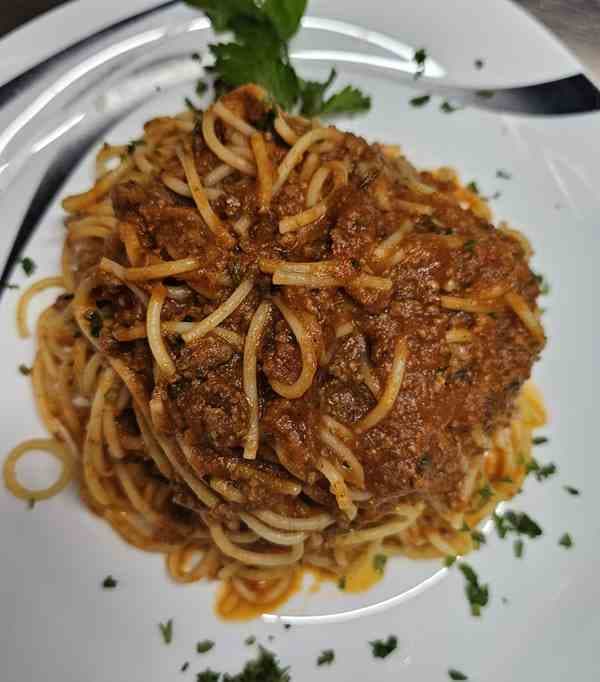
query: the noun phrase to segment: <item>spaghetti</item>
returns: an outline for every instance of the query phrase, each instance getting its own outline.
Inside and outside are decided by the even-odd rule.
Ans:
[[[147,122],[143,139],[132,147],[104,145],[97,156],[97,181],[90,190],[62,202],[67,214],[61,276],[44,279],[25,292],[18,307],[18,333],[28,337],[27,311],[30,298],[48,287],[63,287],[64,293],[38,318],[32,380],[36,406],[52,439],[26,441],[11,452],[4,466],[5,485],[20,499],[47,499],[76,477],[84,503],[133,546],[165,555],[168,572],[177,583],[220,579],[226,586],[218,607],[229,618],[278,605],[298,584],[299,568],[312,566],[340,578],[377,552],[427,558],[472,550],[471,529],[521,486],[531,454],[531,432],[546,421],[541,398],[526,380],[545,340],[536,303],[538,284],[528,265],[531,246],[517,231],[489,225],[487,207],[449,171],[417,172],[396,148],[371,145],[350,134],[278,111],[271,129],[263,123],[269,102],[255,85],[226,94],[203,114],[199,125],[191,112]],[[29,450],[50,452],[63,464],[59,479],[46,490],[30,490],[17,479],[16,462]]]

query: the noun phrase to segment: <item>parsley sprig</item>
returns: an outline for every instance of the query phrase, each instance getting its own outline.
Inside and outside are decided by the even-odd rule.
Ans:
[[[188,4],[204,11],[209,18],[216,33],[231,32],[234,41],[210,45],[210,50],[215,59],[213,70],[217,82],[232,88],[249,83],[256,83],[264,87],[278,104],[290,111],[299,104],[301,113],[307,116],[360,113],[370,108],[370,98],[354,87],[348,86],[328,97],[326,93],[336,76],[334,68],[324,82],[303,80],[295,71],[289,56],[288,42],[298,31],[308,0],[187,0]]]

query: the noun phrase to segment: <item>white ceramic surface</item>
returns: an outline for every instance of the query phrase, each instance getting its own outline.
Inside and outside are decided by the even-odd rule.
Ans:
[[[600,255],[597,158],[600,150],[600,115],[589,115],[556,119],[527,119],[466,110],[447,115],[440,112],[438,100],[419,110],[407,104],[414,92],[381,76],[343,68],[339,81],[356,83],[373,95],[374,107],[369,116],[338,122],[372,140],[399,143],[418,166],[454,165],[465,180],[476,179],[484,194],[503,193],[492,205],[496,214],[524,230],[536,247],[535,267],[547,276],[552,288],[544,321],[551,341],[535,374],[553,418],[546,432],[552,441],[538,452],[540,459],[558,463],[559,474],[543,484],[531,480],[513,506],[531,514],[545,529],[542,539],[527,542],[524,559],[514,559],[511,540],[499,541],[492,531],[485,549],[468,559],[491,589],[491,603],[480,619],[471,618],[463,591],[463,579],[456,569],[438,572],[439,565],[390,560],[385,580],[369,594],[351,597],[325,585],[318,595],[301,595],[281,611],[294,623],[289,631],[276,618],[236,625],[219,622],[213,615],[214,586],[199,584],[183,588],[168,582],[161,557],[141,553],[122,544],[109,528],[82,509],[73,490],[30,511],[0,488],[0,531],[4,552],[0,565],[0,679],[13,682],[195,679],[193,674],[207,668],[237,672],[255,650],[242,642],[251,633],[292,667],[292,680],[446,680],[448,667],[464,671],[471,679],[489,682],[578,679],[591,682],[600,676],[600,663],[594,648],[600,629],[600,594],[596,577],[600,554],[600,511],[593,485],[600,476],[593,411],[600,374],[595,345],[599,329],[595,267]],[[361,3],[322,0],[311,5],[311,14],[341,19],[352,23],[386,32],[407,45],[424,46],[448,72],[447,81],[478,85],[517,84],[574,73],[578,64],[542,29],[508,3],[492,0],[476,3],[399,2],[392,10],[384,0]],[[7,450],[24,438],[44,433],[32,407],[29,382],[17,372],[18,364],[31,362],[33,343],[18,341],[13,327],[17,292],[7,291],[0,307],[3,390],[0,396],[1,449]],[[81,0],[77,14],[70,6],[17,32],[42,56],[57,46],[56,35],[43,30],[62,18],[65,28],[59,44],[107,23],[119,3]],[[37,277],[56,273],[62,233],[60,207],[52,206],[26,252],[38,265]],[[157,99],[121,123],[108,137],[112,142],[127,142],[150,114],[179,109],[184,92],[175,92]],[[400,643],[398,651],[383,661],[373,660],[367,641],[395,633]],[[64,191],[81,190],[90,180],[93,166],[88,156]],[[28,461],[19,471],[33,485],[55,469],[44,461],[41,470]],[[8,41],[0,42],[0,64],[8,54],[14,74],[27,65]],[[166,647],[159,637],[158,622],[174,618],[174,642]],[[0,250],[5,254],[17,226],[12,215],[0,233]],[[334,648],[337,661],[330,667],[316,668],[315,659],[324,648]],[[216,640],[214,651],[202,656],[195,653],[195,642],[207,638]],[[110,572],[120,581],[117,590],[101,591],[99,583]],[[576,546],[567,552],[556,543],[564,531],[571,531]],[[322,75],[326,67],[302,65],[302,73]],[[480,73],[471,67],[474,58],[486,58],[486,69]],[[567,495],[562,485],[574,485],[582,490],[580,498]],[[509,170],[512,180],[497,179],[496,169]],[[509,56],[502,48],[509,39],[514,47]],[[10,115],[0,110],[0,130]],[[188,659],[191,667],[184,675],[178,669]],[[26,283],[21,272],[14,281]]]

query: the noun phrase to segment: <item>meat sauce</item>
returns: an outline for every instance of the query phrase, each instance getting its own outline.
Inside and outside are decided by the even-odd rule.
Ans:
[[[335,501],[314,463],[327,451],[318,439],[319,419],[324,413],[349,426],[364,417],[378,402],[365,383],[362,368],[366,361],[382,387],[390,372],[396,339],[404,337],[408,345],[408,361],[401,389],[393,409],[384,420],[358,437],[353,447],[365,470],[366,489],[377,499],[438,496],[452,505],[471,457],[482,452],[471,435],[476,426],[488,434],[509,420],[515,398],[543,347],[507,306],[488,314],[448,310],[439,303],[442,295],[476,299],[497,287],[519,293],[534,311],[539,288],[520,243],[459,202],[459,185],[413,169],[404,159],[388,159],[381,147],[347,133],[333,151],[323,154],[322,161],[342,159],[350,166],[348,185],[329,194],[325,216],[295,233],[279,234],[279,219],[303,211],[307,185],[295,169],[267,210],[258,210],[256,179],[234,173],[221,182],[222,194],[211,206],[228,226],[246,214],[253,220],[248,232],[231,250],[218,247],[191,200],[174,194],[157,179],[144,186],[131,181],[115,186],[112,197],[118,220],[133,225],[147,262],[201,256],[205,265],[201,271],[179,276],[189,289],[178,302],[168,301],[163,310],[163,320],[201,320],[225,300],[245,276],[254,275],[256,288],[222,326],[243,336],[260,301],[278,294],[308,321],[320,355],[319,367],[311,388],[300,400],[286,400],[270,389],[270,379],[292,384],[300,375],[302,360],[293,333],[280,313],[274,308],[259,349],[258,380],[260,401],[261,463],[252,464],[240,459],[250,410],[242,386],[242,350],[211,334],[188,347],[174,334],[166,339],[178,372],[173,383],[156,386],[168,408],[170,431],[182,433],[194,451],[197,471],[227,478],[252,498],[252,505],[281,508],[290,502],[271,485],[256,485],[256,481],[303,481],[303,501],[285,513],[302,514],[301,506],[313,499],[335,510]],[[388,292],[347,287],[316,289],[276,287],[258,267],[259,257],[296,261],[337,260],[340,277],[366,269],[389,278],[394,285]],[[117,343],[111,331],[137,323],[140,314],[130,296],[110,281],[105,290],[117,289],[112,320],[102,329],[101,340],[109,352],[119,354],[152,385],[151,361],[144,341]],[[380,273],[373,253],[377,246],[409,219],[414,225],[396,250],[393,267]],[[193,134],[195,162],[201,177],[220,164],[196,129]],[[282,159],[288,148],[272,130],[265,135],[274,164]],[[468,329],[472,335],[469,343],[448,343],[446,333],[454,329]],[[353,323],[351,332],[336,339],[336,328],[344,321]],[[265,113],[255,109],[245,113],[254,123]],[[169,172],[183,179],[182,169],[174,162]],[[417,216],[408,203],[430,208]],[[414,183],[425,183],[433,190],[417,191]]]

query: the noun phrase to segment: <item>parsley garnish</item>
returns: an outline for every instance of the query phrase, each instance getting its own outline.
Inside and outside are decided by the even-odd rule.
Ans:
[[[494,494],[492,489],[488,482],[478,491],[480,493],[479,494],[483,500],[487,500],[491,498]]]
[[[479,58],[474,61],[474,64],[475,68],[480,69],[482,69],[483,68],[485,63],[484,60]]]
[[[256,640],[256,637],[254,636],[250,636],[246,638],[244,643],[249,646],[255,644]]]
[[[486,537],[480,530],[475,530],[471,532],[471,537],[474,543],[475,549],[479,549],[480,545],[486,543]]]
[[[574,544],[572,539],[569,533],[564,533],[559,540],[559,545],[562,546],[567,549],[571,548]]]
[[[165,644],[170,644],[172,640],[173,632],[173,620],[169,619],[166,623],[159,623],[159,629],[162,636]]]
[[[444,100],[440,106],[440,110],[444,113],[452,113],[461,109],[462,108],[452,104],[447,100]]]
[[[452,566],[455,562],[456,560],[456,556],[452,555],[450,555],[445,557],[444,561],[444,565],[448,568]]]
[[[289,623],[285,623],[284,625],[284,629],[289,630],[291,628],[291,624]]]
[[[383,574],[384,570],[387,560],[387,556],[383,554],[376,554],[373,558],[373,567],[379,574]]]
[[[11,283],[7,283],[2,285],[5,288],[11,290],[17,290],[20,288],[18,284]]]
[[[35,507],[36,501],[34,498],[30,498],[28,501],[28,509],[31,510]]]
[[[127,146],[127,150],[128,154],[133,154],[134,151],[136,147],[140,145],[144,145],[145,143],[143,139],[134,139],[129,142]]]
[[[535,437],[532,439],[532,443],[534,446],[541,445],[545,444],[549,442],[549,438],[542,436],[538,436],[540,437]]]
[[[184,100],[186,107],[197,116],[200,116],[203,112],[193,103],[189,97],[185,97]]]
[[[427,94],[426,95],[418,96],[413,98],[409,100],[410,105],[414,107],[421,107],[427,104],[431,100],[431,95]]]
[[[92,336],[97,338],[100,334],[103,325],[103,321],[101,315],[95,310],[89,310],[84,315],[85,319],[90,322],[90,333]]]
[[[214,646],[216,642],[209,640],[204,640],[197,643],[196,648],[197,653],[201,654],[206,653],[211,650]]]
[[[427,53],[425,48],[421,48],[416,50],[413,56],[413,60],[416,64],[417,68],[415,72],[414,77],[416,79],[420,78],[424,73],[425,69],[425,64],[427,57]]]
[[[478,186],[476,182],[472,181],[467,184],[467,189],[475,194],[479,195],[480,191]]]
[[[568,485],[564,485],[566,486],[563,486],[564,490],[573,496],[578,496],[581,494],[579,490],[579,489],[573,487]]]
[[[333,662],[335,658],[335,654],[332,649],[328,649],[322,651],[317,660],[317,665],[320,666],[325,665],[329,665]]]
[[[181,666],[180,671],[181,672],[185,672],[189,667],[189,662],[187,661]]]
[[[376,640],[369,642],[372,648],[372,653],[375,658],[385,658],[397,648],[398,641],[396,636],[391,635],[385,640]]]
[[[30,368],[24,364],[20,364],[18,368],[19,371],[22,375],[26,376],[30,375],[31,371],[31,368]]]
[[[25,257],[20,260],[23,270],[27,276],[31,276],[34,272],[36,268],[36,264],[30,257]]]
[[[534,277],[538,284],[540,292],[540,295],[544,296],[549,294],[550,290],[550,286],[543,274],[534,273]]]
[[[540,526],[530,517],[526,513],[509,510],[502,515],[494,513],[493,517],[497,532],[500,538],[503,540],[510,531],[519,535],[525,535],[531,538],[539,537],[543,532]]]
[[[279,664],[276,656],[272,653],[261,646],[258,658],[248,662],[240,673],[232,676],[227,674],[223,674],[222,682],[290,682],[291,679],[287,668],[282,668]],[[216,682],[207,677],[206,680],[201,680],[198,682]]]
[[[220,673],[208,669],[196,675],[196,682],[218,682],[220,677]]]
[[[448,675],[451,680],[458,681],[463,681],[468,680],[468,677],[463,673],[455,669],[449,669],[448,671]]]
[[[346,577],[344,576],[338,580],[338,587],[340,590],[344,590],[346,586]]]
[[[512,178],[512,174],[505,170],[499,169],[496,172],[496,177],[502,179],[508,180]]]
[[[102,584],[102,588],[105,589],[113,589],[118,585],[117,580],[114,579],[112,575],[109,575],[103,580]]]
[[[274,100],[285,109],[290,110],[298,104],[305,115],[312,116],[342,113],[357,113],[370,109],[370,98],[355,88],[348,86],[327,98],[324,93],[336,76],[333,70],[325,82],[305,81],[299,77],[290,61],[288,43],[298,30],[307,4],[306,0],[251,2],[247,0],[187,0],[188,4],[204,11],[211,20],[215,33],[231,32],[234,41],[210,45],[210,50],[214,57],[215,85],[224,85],[231,88],[250,83],[257,83],[266,89]]]
[[[196,85],[195,91],[197,96],[202,97],[202,95],[204,95],[208,88],[208,86],[204,80],[200,79],[199,79]]]
[[[461,528],[460,531],[463,532],[470,532],[471,530],[470,526],[469,526],[464,520]]]
[[[472,252],[477,244],[477,240],[471,239],[466,242],[463,246],[463,250],[468,252]]]
[[[514,554],[516,558],[522,558],[524,549],[524,544],[522,539],[519,538],[515,540],[513,544],[513,548]]]
[[[538,482],[542,482],[557,472],[557,466],[553,463],[551,463],[541,466],[535,458],[533,458],[526,464],[526,473],[534,473],[535,477]]]
[[[481,608],[487,606],[489,599],[489,586],[480,584],[476,573],[470,565],[462,562],[459,567],[463,574],[467,583],[465,588],[465,592],[471,607],[471,615],[478,617],[481,615]]]
[[[479,90],[475,93],[478,97],[486,99],[492,98],[495,94],[495,92],[491,90]]]

